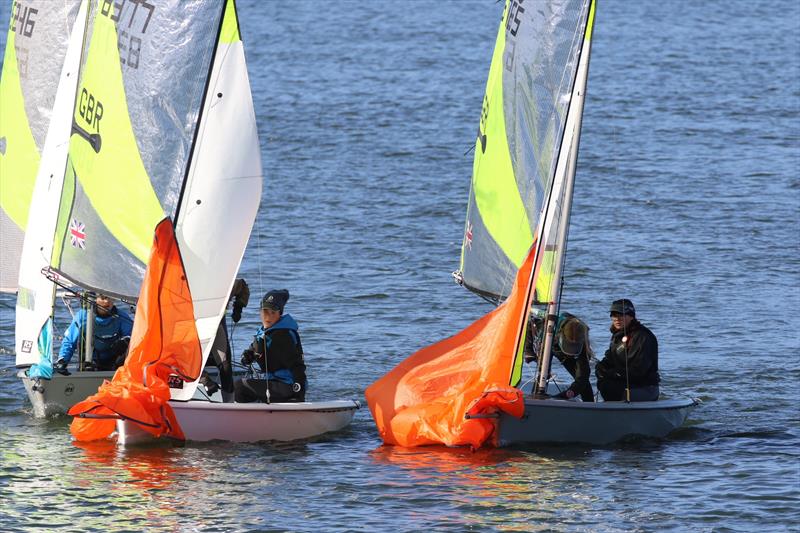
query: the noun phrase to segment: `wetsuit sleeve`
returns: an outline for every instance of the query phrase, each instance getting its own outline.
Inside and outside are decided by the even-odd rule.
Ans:
[[[128,337],[132,335],[133,320],[128,314],[119,313],[120,325],[120,332],[122,337]]]
[[[580,395],[589,390],[591,390],[590,377],[590,369],[588,357],[584,356],[580,356],[576,360],[574,379],[573,383],[569,387],[576,395]]]
[[[63,359],[67,363],[69,363],[72,357],[80,339],[80,326],[83,315],[80,312],[71,323],[65,332],[59,351],[59,359]]]
[[[606,351],[603,359],[596,364],[595,369],[595,373],[598,379],[607,379],[616,377],[614,367],[612,349]]]

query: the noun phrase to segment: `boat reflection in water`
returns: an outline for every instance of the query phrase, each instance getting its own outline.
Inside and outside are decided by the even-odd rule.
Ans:
[[[573,472],[583,464],[597,461],[597,454],[616,454],[610,450],[589,450],[577,447],[562,448],[548,447],[533,451],[483,448],[473,452],[464,448],[428,447],[406,448],[391,446],[382,446],[370,452],[372,459],[379,464],[399,466],[399,470],[380,468],[385,474],[371,482],[388,488],[372,487],[375,492],[390,490],[395,494],[402,494],[407,511],[426,521],[446,522],[478,529],[500,527],[504,530],[530,531],[537,529],[538,522],[544,530],[547,523],[570,523],[574,517],[588,515],[602,498],[588,483],[574,477]],[[432,490],[441,492],[441,496],[452,502],[452,508],[432,510],[426,503],[426,497]],[[498,513],[486,512],[491,507],[498,508]]]

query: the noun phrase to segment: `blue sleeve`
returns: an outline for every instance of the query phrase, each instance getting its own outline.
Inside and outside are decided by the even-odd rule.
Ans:
[[[63,359],[68,363],[69,363],[80,339],[81,325],[85,323],[85,311],[80,310],[66,331],[59,350],[59,359]]]
[[[123,312],[119,312],[120,324],[120,331],[123,337],[130,336],[132,332],[133,320],[127,313]]]

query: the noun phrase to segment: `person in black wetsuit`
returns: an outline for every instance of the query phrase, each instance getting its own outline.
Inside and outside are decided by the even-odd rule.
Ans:
[[[658,343],[655,335],[636,318],[634,304],[628,299],[619,299],[611,304],[610,313],[612,324],[610,330],[612,335],[609,347],[601,361],[596,365],[597,387],[605,401],[655,401],[659,398]]]
[[[251,345],[242,354],[241,363],[247,367],[257,362],[262,372],[266,372],[266,379],[254,378],[245,378],[235,381],[235,402],[251,402],[260,401],[268,403],[304,401],[307,385],[306,370],[297,322],[288,314],[283,314],[284,307],[289,298],[289,290],[282,289],[267,292],[261,302],[261,316],[262,326],[258,330]]]

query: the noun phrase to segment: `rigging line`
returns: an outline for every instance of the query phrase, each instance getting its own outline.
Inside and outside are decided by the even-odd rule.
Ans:
[[[259,227],[256,232],[257,236],[257,252],[258,275],[259,289],[259,293],[263,295],[265,292],[264,290],[263,279],[262,260],[261,262],[262,253],[261,232]]]
[[[626,390],[626,401],[630,403],[630,386],[628,362],[628,337],[627,339],[628,334],[623,313],[623,327],[622,325],[625,368]],[[614,181],[620,181],[619,174],[619,161],[617,147],[617,142],[618,138],[617,133],[617,128],[616,124],[612,124],[612,143],[611,145],[612,159],[614,167],[614,174],[613,172]],[[620,202],[618,211],[622,211],[622,205]],[[620,213],[620,220],[622,220],[623,213]]]

